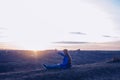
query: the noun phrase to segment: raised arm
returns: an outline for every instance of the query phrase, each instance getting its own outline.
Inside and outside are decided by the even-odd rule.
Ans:
[[[65,56],[64,53],[59,51],[58,54],[62,56]]]

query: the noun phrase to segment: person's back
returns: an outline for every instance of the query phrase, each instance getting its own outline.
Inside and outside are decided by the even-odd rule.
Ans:
[[[64,56],[63,61],[61,64],[61,67],[64,68],[70,68],[72,66],[71,63],[71,56],[69,54],[67,49],[65,49],[63,50],[64,54],[63,53],[60,55]]]

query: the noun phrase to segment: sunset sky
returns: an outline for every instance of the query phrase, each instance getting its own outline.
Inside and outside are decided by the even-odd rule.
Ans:
[[[3,49],[22,49],[35,50],[56,49],[61,49],[65,48],[72,49],[79,49],[106,50],[120,50],[120,0],[0,0],[0,48]]]

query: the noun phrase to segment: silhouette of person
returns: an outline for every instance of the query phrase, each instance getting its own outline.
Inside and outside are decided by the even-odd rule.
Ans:
[[[47,65],[43,64],[43,66],[47,69],[66,69],[71,68],[72,64],[71,66],[71,58],[70,54],[69,54],[67,49],[64,49],[62,52],[58,52],[59,55],[63,56],[63,62],[59,64],[51,65]]]

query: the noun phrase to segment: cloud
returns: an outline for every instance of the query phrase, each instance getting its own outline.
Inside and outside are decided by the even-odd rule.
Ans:
[[[90,44],[87,44],[87,43],[83,45],[78,45],[80,44],[76,45],[57,45],[62,49],[67,48],[68,49],[72,49],[70,50],[75,49],[88,50],[120,50],[120,40],[118,41],[108,42],[98,43],[94,43],[90,42],[92,43],[87,42]]]
[[[112,36],[106,35],[102,35],[103,37],[110,38],[119,38],[119,36]]]
[[[90,42],[85,42],[73,41],[61,41],[59,42],[55,42],[53,43],[62,44],[85,44]]]
[[[109,37],[109,38],[113,36],[105,35],[103,35],[103,37]]]
[[[7,28],[3,27],[0,27],[0,30],[5,30]]]
[[[86,33],[80,32],[69,32],[72,34],[83,35],[88,35]]]

